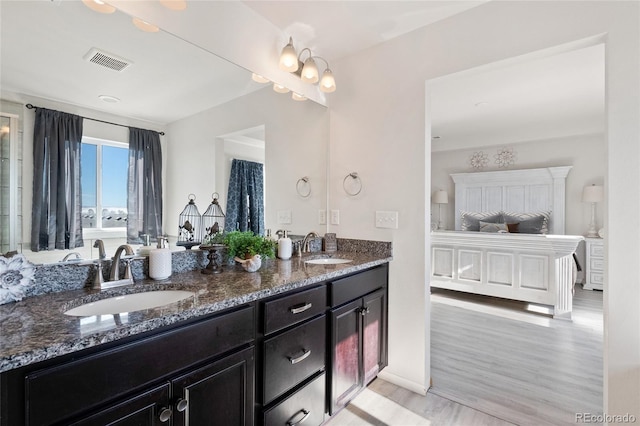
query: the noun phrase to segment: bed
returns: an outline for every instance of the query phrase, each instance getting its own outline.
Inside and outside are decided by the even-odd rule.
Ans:
[[[455,202],[456,218],[454,231],[434,231],[431,235],[431,287],[447,289],[552,306],[554,318],[571,319],[573,289],[576,267],[573,256],[583,236],[564,235],[565,223],[565,183],[572,166],[531,169],[451,174],[455,187]]]

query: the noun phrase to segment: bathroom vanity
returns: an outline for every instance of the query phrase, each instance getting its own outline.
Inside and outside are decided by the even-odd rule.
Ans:
[[[194,271],[176,274],[163,284],[145,280],[132,287],[185,289],[194,292],[194,297],[168,306],[123,314],[113,323],[100,327],[86,318],[69,317],[61,313],[75,303],[84,302],[90,297],[103,297],[132,289],[95,292],[87,289],[34,297],[10,306],[0,306],[0,319],[6,324],[20,317],[25,326],[19,333],[11,325],[12,338],[0,343],[0,426],[54,424],[99,425],[109,424],[126,425],[199,425],[216,423],[225,425],[288,424],[320,425],[352,399],[387,364],[387,297],[389,257],[348,252],[351,263],[332,265],[309,265],[302,259],[268,261],[256,274],[235,269],[213,276]]]

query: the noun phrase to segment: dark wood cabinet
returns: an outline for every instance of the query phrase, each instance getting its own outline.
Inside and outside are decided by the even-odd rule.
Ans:
[[[318,426],[323,423],[326,410],[326,387],[325,372],[327,353],[326,339],[327,323],[326,317],[327,307],[326,284],[311,289],[293,292],[262,302],[262,329],[264,334],[259,345],[262,350],[261,377],[261,391],[258,398],[261,423],[265,425],[285,425],[302,424],[310,426]]]
[[[345,405],[387,365],[387,290],[388,268],[385,264],[325,283],[319,283],[171,327],[76,352],[0,374],[0,426],[29,425],[125,426],[170,425],[174,426],[219,424],[227,426],[274,425],[291,425],[318,426]]]
[[[95,425],[107,424],[128,425],[185,424],[183,414],[210,413],[217,401],[225,401],[218,406],[227,410],[225,419],[237,419],[224,423],[231,425],[252,425],[254,398],[254,358],[255,322],[254,305],[249,305],[129,342],[113,346],[108,349],[93,348],[86,354],[81,352],[62,357],[54,362],[35,364],[3,374],[0,383],[3,395],[12,395],[3,406],[0,421],[1,426],[66,424]]]
[[[94,414],[77,421],[69,423],[70,426],[101,426],[105,425],[122,426],[154,426],[167,425],[166,421],[170,418],[171,410],[169,406],[170,387],[169,383],[165,383],[157,387],[109,407]]]
[[[221,360],[186,374],[171,381],[173,392],[173,426],[198,425],[216,424],[232,426],[246,426],[253,425],[254,397],[254,349],[250,348],[226,357]]]
[[[364,273],[332,283],[332,299],[337,303],[342,303],[347,299],[360,295],[355,299],[333,308],[330,315],[330,357],[331,373],[329,377],[329,414],[333,415],[342,408],[362,390],[387,364],[387,301],[386,274],[386,267],[368,271]]]

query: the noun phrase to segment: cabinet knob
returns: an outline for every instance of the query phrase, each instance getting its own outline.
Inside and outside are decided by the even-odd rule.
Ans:
[[[364,307],[362,308],[361,308],[360,312],[361,316],[365,316],[366,314],[370,313],[370,308],[368,307]]]
[[[166,422],[170,419],[172,414],[172,410],[169,408],[166,407],[160,410],[159,418],[160,422]]]
[[[299,425],[305,421],[310,415],[310,411],[303,409],[301,409],[294,417],[300,413],[304,414],[303,415],[303,417],[299,419],[301,420],[295,421],[295,422],[291,420],[287,421],[286,425],[289,426],[295,426]]]
[[[188,407],[188,400],[180,398],[181,399],[178,399],[175,405],[176,410],[179,412],[184,412]]]

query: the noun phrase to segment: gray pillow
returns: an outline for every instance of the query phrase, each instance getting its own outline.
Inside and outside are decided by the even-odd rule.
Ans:
[[[480,231],[480,221],[491,223],[503,223],[502,217],[502,213],[498,211],[488,212],[469,212],[461,211],[461,231],[473,231],[477,232]]]
[[[550,217],[550,212],[528,213],[520,213],[504,212],[503,214],[504,222],[509,223],[519,222],[518,229],[518,233],[537,234],[548,234],[548,224]]]
[[[508,231],[507,225],[503,223],[490,223],[482,221],[479,221],[479,231],[482,232],[499,233],[497,232],[503,233],[507,233]]]

